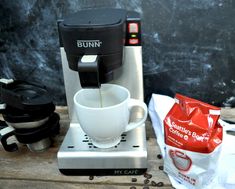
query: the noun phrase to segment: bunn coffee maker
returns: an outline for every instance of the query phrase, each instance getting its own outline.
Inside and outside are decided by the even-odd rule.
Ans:
[[[112,148],[104,149],[98,148],[94,146],[89,138],[83,131],[76,116],[74,108],[73,98],[76,92],[84,87],[97,88],[103,83],[114,83],[126,87],[130,92],[132,98],[143,100],[143,85],[142,62],[141,29],[139,13],[126,11],[122,9],[89,9],[80,11],[62,20],[58,21],[58,25],[60,41],[60,50],[61,54],[65,88],[70,120],[70,125],[67,133],[57,155],[59,168],[60,172],[66,175],[136,175],[143,174],[147,169],[147,156],[146,141],[145,124],[131,131],[122,134],[122,139],[120,143]],[[142,117],[143,113],[141,109],[136,108],[131,113],[131,119],[135,120]]]

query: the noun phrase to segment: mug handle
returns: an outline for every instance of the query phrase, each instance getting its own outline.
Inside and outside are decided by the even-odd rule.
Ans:
[[[126,132],[127,132],[133,129],[139,127],[137,126],[141,126],[144,123],[147,118],[148,112],[147,107],[145,103],[139,100],[134,99],[130,99],[128,103],[128,108],[130,112],[132,108],[138,106],[136,107],[141,107],[144,111],[144,115],[141,119],[136,122],[130,122],[126,127],[125,133]]]
[[[8,138],[14,135],[14,128],[11,127],[6,125],[5,122],[1,121],[0,122],[0,142],[1,142],[4,149],[9,152],[13,152],[18,150],[18,147],[16,143],[14,143],[8,144],[7,141]]]

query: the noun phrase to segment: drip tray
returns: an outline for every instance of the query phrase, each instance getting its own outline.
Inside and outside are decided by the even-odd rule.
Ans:
[[[58,159],[58,165],[61,172],[66,175],[139,175],[144,173],[147,169],[147,152],[146,143],[145,124],[131,131],[122,134],[122,138],[119,144],[111,148],[105,149],[98,148],[92,144],[91,139],[84,133],[79,124],[75,123],[72,123],[68,131],[57,155]]]

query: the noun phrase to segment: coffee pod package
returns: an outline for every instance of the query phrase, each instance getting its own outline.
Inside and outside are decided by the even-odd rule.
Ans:
[[[167,96],[153,94],[149,104],[149,112],[157,139],[157,141],[160,147],[164,162],[164,170],[168,175],[174,187],[178,189],[196,189],[219,188],[231,188],[228,186],[235,187],[232,183],[228,183],[228,177],[224,177],[225,168],[223,160],[230,156],[224,153],[226,151],[223,148],[225,145],[223,141],[226,134],[225,129],[221,123],[220,116],[220,108],[211,105],[179,94],[176,94],[174,99]],[[230,171],[235,175],[235,169]],[[232,141],[235,145],[235,136]]]

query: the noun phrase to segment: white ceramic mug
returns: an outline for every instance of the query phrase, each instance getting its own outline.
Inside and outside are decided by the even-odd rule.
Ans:
[[[86,134],[92,139],[92,143],[96,146],[100,148],[108,148],[116,145],[120,142],[122,133],[129,131],[142,125],[145,121],[148,113],[146,104],[140,100],[131,99],[129,91],[125,88],[121,86],[112,84],[103,84],[100,89],[82,89],[77,92],[74,97],[75,109],[81,127]],[[136,107],[140,107],[144,110],[144,114],[142,118],[135,122],[129,122],[130,113],[132,108],[138,106]],[[101,104],[100,95],[102,98],[102,108]]]

